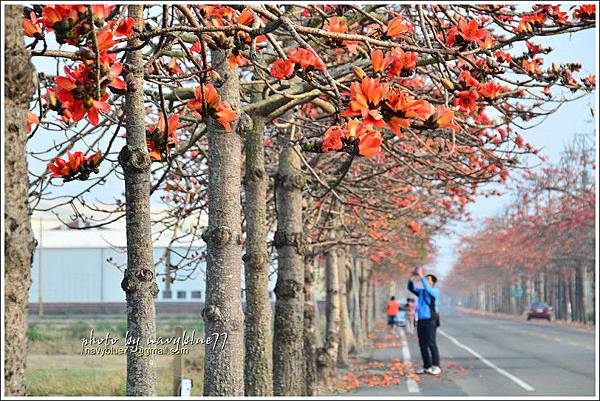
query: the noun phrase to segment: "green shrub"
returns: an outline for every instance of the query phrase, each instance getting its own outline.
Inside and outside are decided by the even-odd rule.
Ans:
[[[111,323],[107,321],[102,321],[98,323],[95,328],[95,331],[105,333],[112,333],[114,329]]]
[[[76,322],[71,323],[68,327],[68,332],[72,338],[70,339],[75,339],[79,340],[90,336],[90,332],[93,327],[87,322],[81,320]]]
[[[39,341],[43,340],[45,336],[35,323],[29,324],[29,325],[27,333],[28,340],[33,341]]]
[[[595,315],[593,311],[588,311],[586,314],[586,321],[592,323],[596,322],[595,321]]]

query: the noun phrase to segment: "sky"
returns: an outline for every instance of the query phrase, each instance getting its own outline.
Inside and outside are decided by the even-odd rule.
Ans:
[[[546,157],[546,163],[558,161],[565,145],[571,142],[577,134],[590,134],[594,132],[596,125],[590,112],[590,107],[595,110],[597,91],[580,99],[566,104],[537,127],[522,133],[526,141],[532,144],[534,148],[541,148],[541,154]],[[456,256],[456,246],[460,244],[460,237],[478,227],[481,220],[495,215],[501,212],[511,199],[511,194],[500,186],[489,186],[481,186],[481,189],[497,188],[504,192],[502,196],[490,197],[478,196],[475,202],[466,207],[473,217],[473,222],[451,224],[447,227],[449,232],[436,237],[437,256],[429,268],[433,269],[442,277],[448,274],[454,264]],[[596,73],[596,63],[597,53],[596,38],[597,30],[587,30],[569,35],[565,35],[543,38],[543,45],[552,47],[553,51],[549,54],[544,56],[544,66],[549,66],[552,62],[561,63],[569,61],[576,61],[582,63],[581,77]],[[531,165],[540,163],[536,159],[530,158]],[[596,150],[598,137],[596,132]]]

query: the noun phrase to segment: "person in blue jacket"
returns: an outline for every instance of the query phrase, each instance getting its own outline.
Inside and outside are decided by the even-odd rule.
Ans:
[[[423,362],[423,368],[415,373],[420,374],[427,373],[438,376],[441,372],[439,365],[439,353],[436,341],[437,322],[432,317],[430,305],[434,302],[435,311],[439,311],[439,289],[435,287],[437,280],[436,276],[432,274],[424,275],[423,267],[414,270],[413,276],[408,280],[408,290],[418,297],[417,304],[417,332],[421,354]],[[421,288],[416,288],[413,282],[412,277],[420,277]]]

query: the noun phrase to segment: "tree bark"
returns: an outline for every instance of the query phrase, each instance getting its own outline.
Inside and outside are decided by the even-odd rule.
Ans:
[[[365,258],[360,258],[360,275],[359,282],[360,286],[359,295],[359,304],[361,320],[362,346],[364,346],[366,342],[368,334],[369,327],[368,326],[368,273],[368,262]]]
[[[378,298],[374,283],[370,280],[370,296],[371,300],[370,317],[369,319],[371,323],[371,329],[372,331],[375,327],[375,326],[377,319],[378,306],[379,306]]]
[[[351,319],[353,334],[355,341],[355,348],[356,352],[362,351],[364,342],[362,328],[362,317],[360,309],[360,285],[361,263],[359,258],[353,256],[352,260],[351,281],[350,301]]]
[[[151,233],[150,198],[151,181],[150,176],[150,159],[147,148],[144,120],[145,115],[143,86],[144,82],[144,64],[142,50],[132,50],[127,52],[125,68],[128,88],[125,98],[125,113],[126,143],[119,155],[119,161],[124,172],[126,207],[127,265],[121,285],[126,294],[127,308],[127,327],[130,337],[135,340],[139,338],[140,344],[148,344],[148,339],[155,339],[155,299],[158,292],[155,269],[153,261],[153,249]],[[155,396],[156,373],[155,360],[153,353],[147,355],[135,352],[127,352],[127,396]],[[144,26],[143,5],[129,5],[127,14],[135,20],[135,26],[141,31]],[[133,47],[139,46],[141,42],[136,39],[128,40],[128,46]]]
[[[275,178],[277,215],[277,228],[274,241],[278,256],[277,281],[275,291],[277,297],[275,309],[273,349],[273,389],[275,395],[295,396],[304,394],[305,390],[304,376],[305,362],[303,353],[304,345],[303,337],[304,317],[304,262],[303,257],[305,246],[302,217],[302,190],[305,179],[300,167],[297,145],[292,145],[293,127],[288,138],[280,137],[281,149],[277,174]]]
[[[223,339],[222,344],[206,344],[205,353],[204,396],[244,396],[244,319],[241,300],[241,217],[240,186],[241,139],[237,132],[238,120],[233,121],[232,132],[228,133],[216,120],[210,118],[207,123],[209,153],[208,158],[209,184],[208,189],[208,229],[202,234],[207,246],[206,289],[206,300],[203,316],[205,323],[205,333],[209,336],[214,334],[217,340]],[[227,62],[229,51],[218,49],[211,51],[211,62],[214,69],[223,80],[218,90],[222,101],[227,101],[239,117],[240,107],[240,87],[237,73]]]
[[[31,212],[28,203],[28,194],[29,188],[26,144],[28,133],[27,126],[28,106],[35,89],[33,79],[35,71],[28,54],[24,49],[23,18],[23,5],[8,5],[5,9],[5,53],[4,57],[5,69],[5,135],[5,177],[5,212],[4,221],[5,243],[4,272],[5,304],[4,327],[5,349],[4,364],[5,396],[24,396],[26,392],[25,381],[25,373],[27,350],[27,325],[29,288],[31,283],[31,267],[36,244],[33,236],[30,218]]]
[[[348,357],[350,349],[354,347],[354,340],[349,316],[348,301],[348,292],[347,255],[344,249],[340,249],[338,252],[338,260],[337,262],[339,282],[340,324],[340,339],[337,362],[337,367],[348,367]]]
[[[575,316],[574,307],[575,309],[574,300],[574,287],[573,272],[571,268],[569,267],[568,271],[566,276],[568,277],[567,284],[567,293],[568,297],[567,310],[568,318],[572,321],[576,320]]]
[[[315,277],[314,272],[314,265],[315,261],[314,257],[306,257],[305,262],[304,291],[305,300],[304,309],[304,352],[306,360],[305,377],[306,396],[312,396],[317,395],[318,391],[317,351],[317,332],[316,319],[317,313],[313,290]]]
[[[246,221],[246,253],[243,258],[245,265],[246,310],[245,321],[245,355],[244,374],[245,396],[271,396],[273,392],[272,363],[272,335],[271,330],[272,310],[268,292],[269,277],[268,272],[269,255],[267,251],[266,232],[266,200],[267,184],[265,174],[263,131],[265,122],[261,119],[254,119],[251,129],[246,132],[245,139],[246,160],[245,169],[245,202],[244,209]]]
[[[586,310],[585,306],[586,300],[586,289],[585,285],[586,277],[586,269],[584,264],[580,261],[576,261],[577,264],[576,269],[575,278],[576,276],[575,285],[575,296],[577,307],[577,320],[581,322],[586,322]]]
[[[319,355],[318,362],[320,373],[321,384],[327,388],[333,379],[337,360],[340,341],[340,297],[339,288],[340,284],[339,279],[338,256],[335,250],[329,250],[326,257],[326,299],[327,311],[326,313],[327,323],[325,344]]]

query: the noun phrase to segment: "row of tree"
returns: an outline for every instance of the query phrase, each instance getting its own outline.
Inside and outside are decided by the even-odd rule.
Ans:
[[[8,6],[6,23],[6,69],[7,185],[12,186],[6,205],[6,387],[9,394],[24,394],[27,297],[34,244],[28,213],[68,205],[76,218],[88,221],[86,228],[103,227],[125,217],[128,255],[122,287],[126,294],[128,331],[144,341],[155,336],[156,277],[178,281],[206,261],[206,301],[203,312],[206,333],[228,332],[227,348],[206,346],[204,388],[205,395],[315,395],[319,378],[327,382],[352,348],[360,349],[380,307],[386,283],[413,265],[425,263],[432,255],[431,237],[449,220],[459,218],[483,182],[506,180],[519,155],[538,152],[522,138],[528,123],[551,112],[568,100],[560,92],[594,91],[595,77],[578,76],[578,63],[544,66],[542,55],[552,51],[537,41],[544,36],[572,33],[595,27],[595,5],[581,5],[566,11],[557,6],[520,7],[488,5],[245,5],[66,5]],[[156,272],[156,265],[168,258],[152,259],[152,237],[169,234],[174,241],[203,239],[207,252],[190,249],[166,273]],[[156,372],[154,356],[127,355],[127,395],[151,395],[155,393]],[[313,313],[314,269],[325,265],[327,296],[327,333],[320,348]],[[57,75],[34,74],[29,57],[56,63]],[[276,265],[275,312],[272,317],[267,287],[270,265]],[[151,198],[167,210],[159,219],[151,214]],[[110,194],[108,183],[124,181],[124,193]],[[245,277],[245,311],[240,297],[242,264]]]
[[[465,238],[456,264],[448,281],[449,289],[468,306],[482,310],[518,314],[525,313],[533,302],[546,302],[552,306],[555,318],[583,322],[594,322],[595,310],[595,225],[596,187],[592,177],[596,168],[593,138],[580,136],[564,153],[561,160],[557,163],[526,174],[515,189],[517,196],[504,215],[487,221],[483,229]]]

